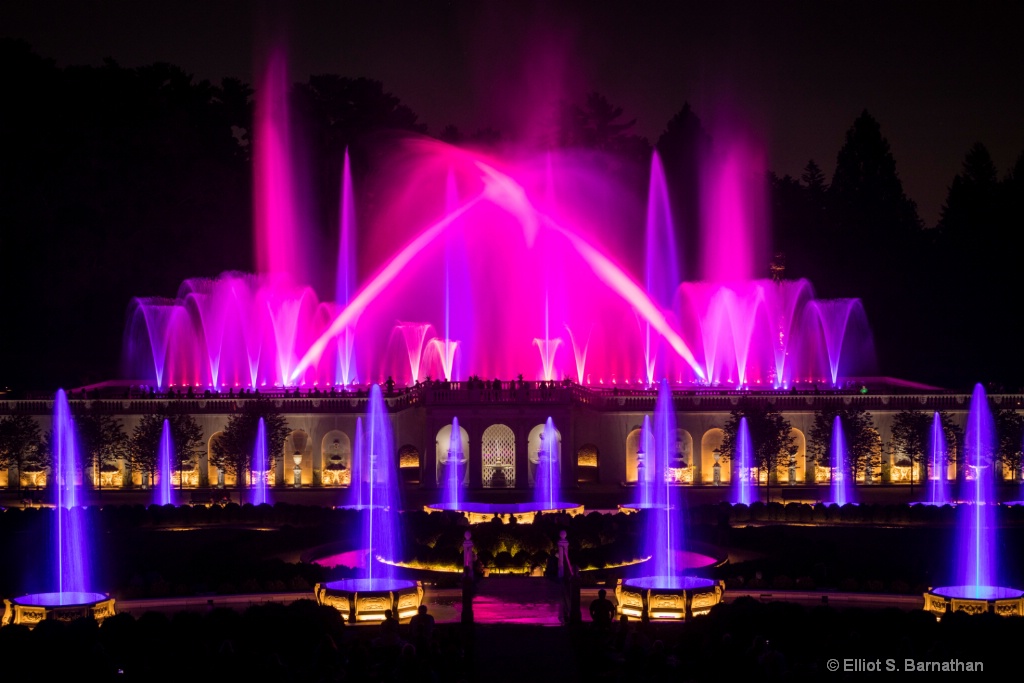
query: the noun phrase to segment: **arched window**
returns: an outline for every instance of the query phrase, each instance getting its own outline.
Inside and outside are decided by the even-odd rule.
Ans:
[[[496,424],[488,427],[483,433],[481,440],[481,452],[482,480],[484,488],[515,488],[515,437],[513,431],[508,426],[501,424]]]
[[[331,430],[323,438],[321,451],[323,460],[321,480],[323,486],[349,486],[351,482],[351,465],[352,457],[350,437],[340,430]]]
[[[452,447],[452,424],[447,424],[438,431],[435,441],[436,463],[436,479],[440,486],[446,481],[449,474],[447,470],[449,458],[449,453]],[[469,462],[470,448],[469,435],[465,428],[459,426],[461,455],[458,475],[461,485],[465,486],[468,481],[468,469],[465,465]]]

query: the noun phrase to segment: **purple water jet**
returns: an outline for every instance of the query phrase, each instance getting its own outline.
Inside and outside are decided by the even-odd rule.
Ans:
[[[268,455],[268,441],[264,419],[261,417],[258,422],[257,431],[252,460],[252,505],[268,504],[267,476],[270,465]]]
[[[556,504],[560,499],[560,469],[561,465],[560,438],[550,416],[546,421],[541,437],[540,447],[537,454],[537,459],[535,479],[535,500],[537,504],[548,510],[556,509]]]
[[[645,554],[651,557],[648,563],[652,572],[650,579],[656,588],[675,588],[681,577],[677,576],[676,557],[678,551],[684,549],[680,489],[671,483],[667,470],[670,460],[675,455],[676,427],[671,389],[667,380],[660,381],[655,411],[653,435],[654,457],[651,464],[653,504],[648,513],[648,523],[645,538]]]
[[[736,484],[736,494],[734,504],[750,505],[752,501],[751,491],[752,487],[752,459],[753,451],[747,419],[743,417],[740,421],[737,436],[736,451],[733,455],[737,462],[738,472]]]
[[[940,414],[935,412],[933,418],[929,447],[930,454],[929,461],[930,465],[929,486],[929,503],[935,505],[946,505],[949,501],[946,471],[948,462],[946,441]]]
[[[56,592],[61,595],[87,592],[91,588],[90,561],[86,540],[84,513],[81,503],[77,474],[79,467],[79,457],[72,416],[65,392],[62,388],[56,394],[54,407],[52,453],[53,461],[55,504],[54,512],[56,552],[55,575]]]
[[[652,509],[655,505],[655,491],[656,453],[653,428],[649,416],[645,415],[640,432],[637,453],[637,503],[640,509]]]
[[[966,470],[957,511],[958,516],[953,570],[955,585],[934,588],[925,593],[925,608],[940,618],[948,611],[966,611],[973,614],[988,611],[1003,615],[1024,616],[1024,590],[1000,586],[1001,570],[998,554],[997,529],[995,517],[997,504],[994,494],[994,467],[997,462],[995,425],[984,389],[979,383],[972,393],[964,440],[964,462]]]
[[[166,418],[163,423],[158,451],[158,471],[159,479],[155,491],[156,503],[160,505],[168,505],[173,504],[172,469],[172,459],[174,448],[170,423]]]
[[[114,601],[105,594],[91,591],[90,557],[84,515],[80,502],[77,477],[80,465],[72,417],[65,392],[59,389],[55,396],[51,444],[53,461],[52,478],[49,483],[53,491],[54,507],[52,518],[53,553],[48,571],[38,572],[48,584],[49,591],[25,595],[5,601],[5,608],[0,624],[25,624],[32,628],[42,620],[70,621],[77,618],[90,617],[100,621],[114,614]]]
[[[831,449],[830,489],[832,497],[831,502],[841,506],[851,502],[851,478],[847,460],[847,447],[840,415],[836,415],[833,421],[833,426],[831,442]]]
[[[996,501],[993,494],[995,443],[995,425],[983,386],[977,384],[973,391],[964,438],[964,461],[968,467],[960,499],[967,504],[958,506],[959,519],[955,578],[958,585],[969,587],[969,597],[982,598],[994,587],[999,585],[997,547],[995,540],[995,513]]]
[[[314,590],[318,603],[335,607],[352,621],[384,619],[384,609],[394,610],[401,619],[415,614],[423,594],[422,587],[415,581],[397,578],[393,561],[399,558],[399,532],[400,489],[394,455],[391,423],[379,385],[373,385],[370,390],[366,419],[357,425],[352,487],[363,490],[356,498],[361,518],[358,548],[368,550],[368,558],[358,570],[358,577],[317,584]]]
[[[459,510],[461,501],[461,490],[463,486],[468,458],[464,452],[462,432],[457,417],[452,419],[451,432],[444,465],[444,489],[443,504],[448,509]]]

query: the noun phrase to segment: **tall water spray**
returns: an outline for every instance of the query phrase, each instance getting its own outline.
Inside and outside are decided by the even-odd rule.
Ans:
[[[933,418],[929,447],[930,451],[929,461],[931,470],[929,484],[929,497],[928,502],[935,505],[946,505],[949,501],[946,473],[947,469],[947,446],[940,413],[935,411]]]
[[[753,452],[749,428],[746,417],[742,417],[740,421],[737,436],[735,452],[733,456],[736,460],[738,468],[738,474],[736,482],[736,490],[735,503],[749,506],[752,501],[751,488],[752,490],[751,473]]]
[[[462,433],[456,416],[452,423],[444,474],[445,480],[443,503],[447,509],[458,510],[460,505],[462,483],[465,472],[466,458],[463,449]]]
[[[392,565],[375,562],[375,558],[392,559],[398,557],[398,513],[400,506],[397,470],[394,455],[392,429],[386,405],[379,385],[373,385],[370,390],[366,420],[363,426],[363,447],[360,485],[365,488],[362,535],[364,546],[371,551],[362,577],[369,580],[394,578],[394,569]]]
[[[653,429],[650,417],[645,415],[639,437],[638,452],[638,462],[637,501],[640,509],[649,509],[654,507],[655,496],[654,487],[656,467],[656,454]]]
[[[261,416],[258,423],[252,461],[252,477],[253,481],[252,492],[252,504],[257,505],[268,503],[267,480],[267,473],[269,469],[268,446],[266,428],[264,420]]]
[[[998,584],[998,568],[997,545],[994,540],[996,503],[993,493],[993,469],[995,450],[995,425],[983,387],[979,384],[974,387],[969,410],[964,441],[964,461],[967,467],[967,476],[964,482],[961,498],[965,504],[958,506],[959,523],[956,562],[956,583],[967,591],[967,597],[986,598]]]
[[[56,394],[54,407],[52,452],[53,462],[55,501],[54,519],[55,527],[55,550],[54,583],[58,592],[57,604],[74,604],[79,599],[75,596],[88,590],[91,580],[89,569],[90,560],[86,540],[84,512],[80,502],[78,486],[76,480],[79,463],[75,433],[69,405],[65,392],[61,389]]]
[[[546,422],[542,433],[535,478],[535,500],[546,509],[554,509],[556,504],[560,499],[560,441],[558,433],[550,416]]]
[[[646,213],[645,248],[645,287],[654,302],[666,310],[670,310],[676,289],[681,281],[674,226],[663,167],[659,154],[655,151],[652,155]],[[660,353],[661,339],[655,332],[653,336],[650,321],[645,321],[643,325],[646,380],[648,385],[653,385],[656,365]],[[668,367],[662,367],[662,375],[667,374]]]
[[[158,456],[159,478],[155,492],[156,503],[160,505],[168,505],[173,504],[173,495],[171,473],[173,468],[172,463],[174,449],[171,426],[169,420],[165,419],[163,423],[158,450]]]
[[[365,505],[364,499],[365,487],[363,486],[366,456],[364,446],[365,442],[362,417],[357,417],[354,436],[353,455],[350,465],[350,483],[346,503],[348,507],[355,509],[362,509]]]
[[[653,480],[654,506],[648,513],[648,522],[646,535],[645,554],[651,557],[650,563],[653,567],[653,588],[671,588],[678,583],[677,570],[677,554],[683,547],[683,531],[679,487],[673,485],[667,475],[668,464],[675,454],[677,436],[674,410],[671,390],[667,379],[661,379],[655,408],[654,431],[654,465]]]
[[[847,448],[840,416],[836,415],[833,422],[831,445],[832,466],[831,471],[831,484],[832,502],[841,506],[851,502],[850,475],[847,463]]]

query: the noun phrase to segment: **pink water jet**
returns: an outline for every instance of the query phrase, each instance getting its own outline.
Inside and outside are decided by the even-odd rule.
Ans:
[[[781,388],[803,383],[840,383],[841,378],[873,373],[869,330],[856,300],[816,301],[807,281],[780,283],[756,279],[765,240],[756,177],[756,157],[735,146],[715,160],[708,173],[702,254],[707,282],[679,282],[678,236],[659,159],[653,158],[646,202],[591,165],[568,153],[510,162],[426,139],[412,138],[396,144],[372,190],[380,207],[364,225],[356,223],[355,196],[363,189],[353,180],[347,154],[342,171],[341,206],[333,301],[323,299],[306,284],[303,270],[317,272],[304,248],[283,79],[283,58],[272,58],[258,99],[254,162],[258,275],[226,273],[215,279],[187,279],[175,298],[137,298],[130,306],[125,338],[126,374],[163,388],[186,386],[222,390],[281,386],[324,387],[394,380],[399,386],[412,385],[428,376],[454,382],[471,376],[578,382],[596,386],[647,385],[662,377],[677,385]]]

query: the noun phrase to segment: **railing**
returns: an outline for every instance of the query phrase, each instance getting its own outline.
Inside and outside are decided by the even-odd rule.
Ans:
[[[575,384],[512,381],[508,382],[433,382],[385,392],[385,401],[390,411],[397,412],[415,406],[503,405],[577,405],[604,412],[652,412],[657,398],[657,391],[634,389],[596,389]],[[840,406],[856,407],[869,411],[965,411],[972,397],[968,394],[936,393],[899,394],[863,394],[851,392],[804,392],[709,390],[673,391],[673,406],[677,412],[728,412],[737,408],[741,399],[770,403],[781,412],[808,412]],[[225,414],[240,411],[247,401],[269,398],[282,413],[365,413],[368,399],[365,391],[352,392],[288,393],[281,391],[226,396],[222,394],[204,395],[170,394],[95,398],[72,394],[69,398],[73,410],[105,414],[149,414],[162,411],[185,412],[196,414]],[[0,400],[0,415],[24,414],[41,415],[53,413],[53,399],[24,399]],[[1024,394],[993,394],[988,397],[998,407],[1024,410]]]

